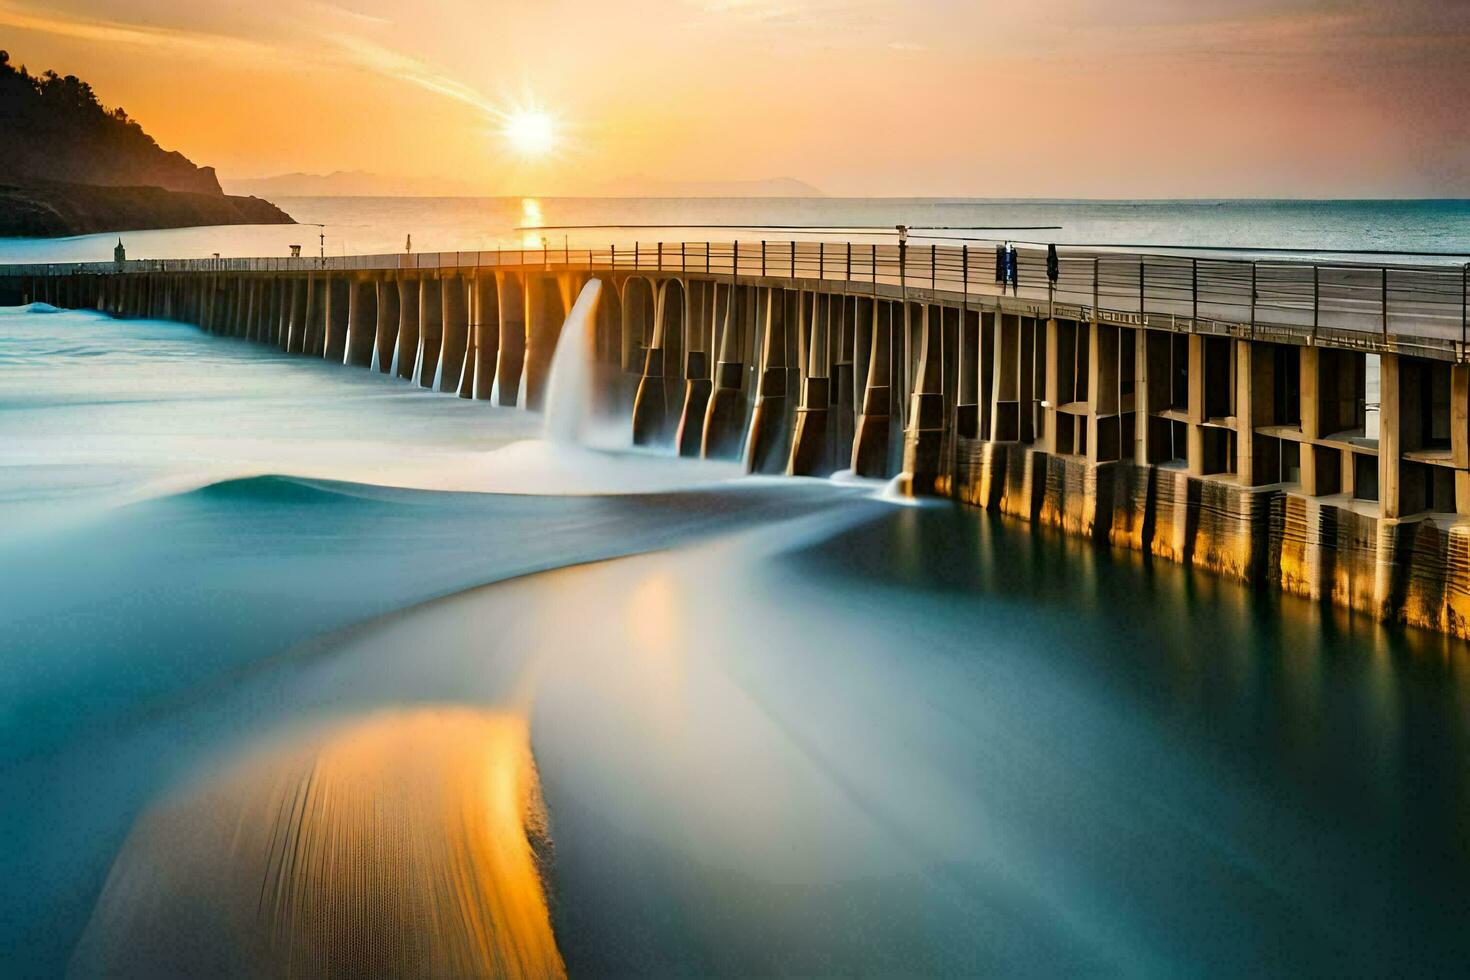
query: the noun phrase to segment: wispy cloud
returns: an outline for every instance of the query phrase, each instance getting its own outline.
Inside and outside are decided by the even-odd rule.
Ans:
[[[275,56],[276,48],[253,40],[184,28],[135,24],[109,19],[71,15],[5,0],[0,0],[0,26],[95,42],[143,47],[204,56],[221,56],[257,59]]]
[[[406,82],[429,92],[455,100],[497,117],[503,117],[503,112],[481,92],[473,87],[434,69],[422,61],[358,36],[349,34],[337,34],[324,38],[333,44],[348,63],[391,79]]]

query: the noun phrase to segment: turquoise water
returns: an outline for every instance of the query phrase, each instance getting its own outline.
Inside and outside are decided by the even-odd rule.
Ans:
[[[553,851],[544,868],[556,941],[571,974],[1275,974],[1450,973],[1470,954],[1462,904],[1470,870],[1470,669],[1463,643],[1395,629],[946,505],[892,506],[865,485],[743,478],[729,468],[543,444],[535,417],[420,391],[398,381],[202,335],[190,326],[31,310],[0,310],[0,571],[0,842],[0,975],[63,973],[124,841],[147,810],[256,749],[313,726],[397,706],[526,707]]]

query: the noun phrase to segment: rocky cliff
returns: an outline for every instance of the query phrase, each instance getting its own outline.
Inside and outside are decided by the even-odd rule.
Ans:
[[[291,223],[290,217],[262,199],[224,196],[212,167],[198,167],[179,152],[165,151],[122,108],[106,109],[86,82],[50,71],[37,75],[12,65],[6,52],[0,51],[0,188],[0,235],[71,235],[103,231],[250,223]]]

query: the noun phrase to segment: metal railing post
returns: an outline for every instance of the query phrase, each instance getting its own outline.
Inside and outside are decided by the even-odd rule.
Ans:
[[[1382,333],[1384,341],[1387,341],[1389,333],[1388,304],[1388,271],[1387,267],[1381,267],[1381,287]]]
[[[1313,313],[1311,338],[1314,345],[1320,324],[1320,267],[1314,263],[1312,267],[1313,275]]]
[[[1252,259],[1251,264],[1250,295],[1250,322],[1249,326],[1250,336],[1254,336],[1256,323],[1257,283],[1257,262]]]
[[[818,279],[821,280],[825,278],[825,242],[819,242],[819,250]]]
[[[1099,317],[1100,305],[1100,256],[1095,256],[1093,266],[1093,288],[1092,292],[1093,304],[1093,317],[1095,321]]]
[[[797,250],[796,243],[793,239],[790,244],[791,253],[790,264],[791,265],[790,274],[793,281],[796,277],[797,259]]]
[[[1191,259],[1191,286],[1192,300],[1191,321],[1198,321],[1199,302],[1198,283],[1198,258],[1195,257]]]
[[[662,272],[663,267],[663,244],[661,240],[657,245],[656,271]]]
[[[760,260],[761,264],[761,275],[764,279],[767,274],[767,241],[762,239],[761,244]]]
[[[931,244],[930,249],[931,279],[931,291],[937,289],[937,244]],[[1019,281],[1019,271],[1017,278]]]
[[[680,244],[680,270],[682,274],[687,271],[686,250],[686,244],[682,242]]]
[[[1146,294],[1145,277],[1146,261],[1143,256],[1140,256],[1139,273],[1139,311],[1141,324],[1146,318],[1146,305],[1145,298]]]

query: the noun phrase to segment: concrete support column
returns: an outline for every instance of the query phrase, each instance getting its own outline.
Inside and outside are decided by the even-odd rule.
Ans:
[[[1119,336],[1117,327],[1094,322],[1088,325],[1087,432],[1087,458],[1093,463],[1118,460],[1126,449],[1120,444],[1121,436],[1119,372]]]
[[[772,287],[762,292],[762,308],[758,313],[763,323],[756,393],[745,445],[745,468],[749,473],[780,473],[788,465],[790,456],[787,387],[789,371],[786,360],[791,324],[800,299],[800,293]],[[712,386],[708,380],[700,380],[702,402],[707,403]],[[694,379],[690,379],[691,392],[685,404],[694,401]],[[681,419],[681,436],[684,423]]]
[[[326,310],[327,280],[321,275],[313,274],[307,276],[305,285],[306,307],[302,355],[320,358],[324,356],[326,329]]]
[[[1450,419],[1452,460],[1455,467],[1455,511],[1462,515],[1470,514],[1470,365],[1456,364],[1451,367]]]
[[[500,334],[500,305],[497,278],[494,274],[482,273],[475,280],[475,299],[473,397],[478,400],[490,400],[494,382],[499,352]],[[615,296],[605,295],[602,302],[610,303],[616,301]]]
[[[918,356],[915,366],[908,423],[905,433],[904,451],[900,485],[908,495],[929,494],[935,492],[944,470],[941,451],[944,435],[944,405],[942,389],[941,339],[942,320],[937,310],[925,304],[909,304],[906,314],[916,319],[919,338]]]
[[[1204,338],[1196,334],[1190,334],[1188,338],[1187,374],[1187,408],[1188,416],[1187,447],[1187,462],[1188,474],[1201,477],[1204,473],[1204,448],[1202,424],[1205,420],[1205,408],[1204,387],[1205,382],[1204,359]]]
[[[257,299],[251,336],[252,340],[259,343],[269,343],[271,339],[271,331],[273,322],[276,285],[274,277],[266,276],[259,279]]]
[[[451,275],[441,280],[441,304],[443,327],[443,338],[441,348],[438,391],[455,393],[459,391],[465,367],[469,340],[469,322],[466,281],[458,275]]]
[[[830,346],[832,326],[832,306],[837,299],[827,294],[813,294],[810,298],[810,320],[804,325],[806,334],[800,403],[797,409],[790,457],[787,466],[788,475],[826,476],[836,469],[828,452],[831,394],[830,363]]]
[[[735,459],[740,457],[744,426],[745,407],[742,387],[744,367],[742,357],[745,323],[751,300],[745,286],[731,286],[724,321],[719,338],[719,354],[714,373],[713,385],[702,433],[701,455],[707,458]]]
[[[1304,494],[1314,496],[1319,494],[1319,479],[1316,454],[1311,443],[1320,437],[1319,350],[1315,345],[1301,348],[1299,369],[1300,411],[1302,439],[1300,458],[1301,487]]]
[[[545,391],[556,346],[569,308],[565,294],[565,283],[552,276],[532,274],[526,278],[525,305],[526,319],[524,369],[522,384],[525,393],[524,408],[533,411],[540,411],[544,405]]]
[[[1041,431],[1038,435],[1038,448],[1048,453],[1057,453],[1058,410],[1060,405],[1070,400],[1070,393],[1064,395],[1060,389],[1059,361],[1060,341],[1060,325],[1054,317],[1045,321],[1045,362],[1043,371],[1044,389],[1040,396],[1047,401],[1049,407],[1044,407],[1041,414]]]
[[[704,424],[713,387],[710,353],[714,331],[713,327],[715,283],[702,281],[688,284],[686,343],[687,353],[684,365],[685,386],[675,436],[677,451],[681,457],[698,457],[702,449]]]
[[[505,407],[517,406],[526,348],[526,303],[525,278],[521,273],[505,273],[499,282],[501,323],[500,330],[500,350],[497,369],[498,404]]]
[[[443,287],[438,279],[424,279],[420,281],[419,300],[419,325],[420,335],[417,385],[426,388],[433,388],[437,375],[443,340]]]
[[[851,466],[856,475],[873,478],[888,476],[891,390],[891,339],[895,306],[890,301],[874,302],[872,320],[867,326],[869,335],[866,379],[859,413],[856,420]]]
[[[289,348],[291,325],[291,313],[293,302],[294,285],[293,278],[282,276],[278,281],[275,335],[274,345],[283,351]]]
[[[1380,356],[1380,382],[1378,459],[1380,515],[1385,518],[1397,518],[1401,516],[1400,477],[1402,442],[1402,420],[1401,403],[1402,387],[1400,355],[1385,353]]]
[[[325,279],[326,294],[324,358],[333,363],[344,363],[346,358],[350,310],[351,284],[347,279],[333,276]]]
[[[683,329],[683,310],[670,311],[668,287],[663,286],[655,294],[652,335],[644,354],[644,362],[635,396],[632,417],[632,438],[635,445],[645,446],[661,444],[669,439],[673,429],[665,375],[675,367],[667,363],[668,344],[667,339],[670,328]],[[677,301],[682,306],[684,292],[681,287],[677,291]]]
[[[363,368],[370,367],[377,331],[377,304],[376,285],[371,279],[356,278],[351,281],[349,300],[349,317],[345,363]]]
[[[980,415],[979,399],[981,316],[977,310],[961,309],[958,335],[959,351],[957,368],[958,372],[955,413],[955,436],[972,440],[979,437]]]
[[[396,369],[398,377],[404,380],[414,380],[420,341],[419,321],[421,281],[416,278],[402,277],[397,280],[399,311],[400,315],[397,337]]]
[[[299,354],[305,352],[308,318],[308,302],[309,280],[307,276],[293,276],[290,281],[290,299],[291,303],[288,330],[287,352]]]
[[[395,351],[397,347],[398,333],[401,317],[399,284],[391,280],[379,280],[374,283],[376,294],[376,334],[373,355],[373,369],[380,373],[387,374],[392,370]]]

